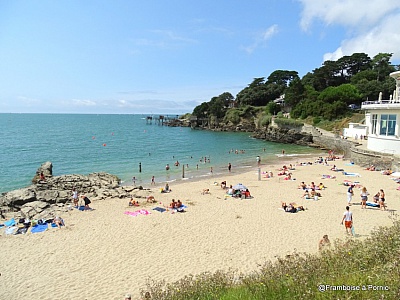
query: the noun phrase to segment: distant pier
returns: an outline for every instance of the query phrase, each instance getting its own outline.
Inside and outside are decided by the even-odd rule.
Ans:
[[[156,116],[152,115],[146,117],[146,124],[150,124],[149,125],[153,124],[153,120],[155,125],[166,126],[180,126],[182,125],[182,121],[180,120],[178,115],[174,116],[164,115],[158,115]]]

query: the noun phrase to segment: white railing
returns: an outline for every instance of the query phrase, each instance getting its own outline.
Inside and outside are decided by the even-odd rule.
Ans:
[[[396,104],[400,104],[400,100],[382,100],[380,101],[377,100],[373,101],[366,101],[362,102],[362,105],[379,105]]]

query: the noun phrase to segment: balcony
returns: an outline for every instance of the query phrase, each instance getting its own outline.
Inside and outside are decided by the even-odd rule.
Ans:
[[[400,109],[400,99],[395,100],[383,100],[377,101],[379,100],[373,101],[368,101],[362,102],[361,109],[362,110],[373,110],[396,109]]]

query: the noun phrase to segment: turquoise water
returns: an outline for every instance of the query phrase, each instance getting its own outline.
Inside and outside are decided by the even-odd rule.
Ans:
[[[159,126],[155,124],[146,124],[145,116],[129,114],[122,115],[47,114],[0,114],[0,193],[30,185],[35,172],[42,163],[50,160],[53,164],[53,175],[74,174],[88,174],[94,172],[107,172],[119,176],[125,184],[130,184],[133,176],[137,177],[136,184],[148,185],[153,175],[157,182],[182,180],[182,164],[188,165],[185,169],[185,179],[194,179],[204,176],[211,176],[210,167],[213,167],[213,175],[227,172],[228,162],[232,163],[234,173],[239,168],[244,168],[256,165],[256,155],[260,156],[263,163],[276,161],[283,148],[288,156],[301,156],[311,153],[317,154],[321,151],[306,147],[267,142],[251,138],[248,133],[214,132],[187,128]],[[229,153],[231,149],[246,150],[240,154]],[[200,159],[205,156],[210,159],[210,163],[201,163]],[[178,168],[173,165],[177,160],[182,163]],[[165,170],[166,163],[170,165],[170,171]],[[142,172],[139,174],[139,162],[142,166]]]

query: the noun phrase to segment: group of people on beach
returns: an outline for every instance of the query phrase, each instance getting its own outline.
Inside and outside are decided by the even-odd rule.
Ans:
[[[380,189],[373,197],[373,201],[371,201],[372,205],[370,206],[379,206],[380,210],[386,210],[385,197],[385,193],[383,189]],[[368,196],[370,195],[365,186],[362,186],[361,191],[360,189],[361,207],[362,209],[366,209],[368,204],[367,202],[368,200]],[[357,186],[353,183],[351,183],[348,188],[347,191],[347,201],[349,206],[351,206],[354,193],[354,187]]]
[[[74,205],[75,208],[78,208],[79,206],[79,196],[78,191],[74,188],[72,191],[72,201]],[[91,204],[91,200],[86,196],[85,195],[81,195],[82,200],[83,198],[84,204],[84,210],[89,210],[91,209],[89,205]]]

